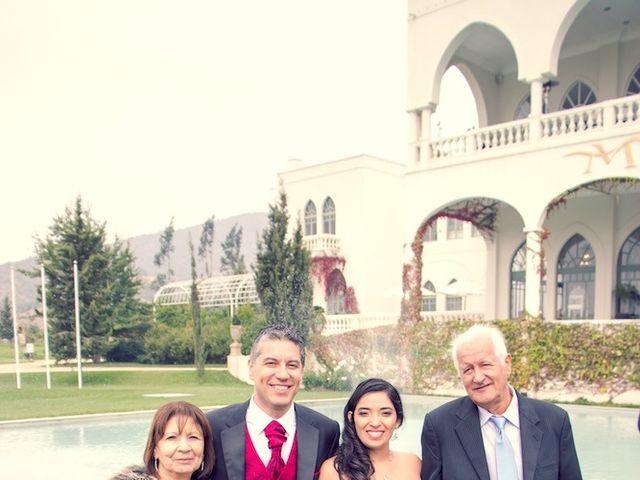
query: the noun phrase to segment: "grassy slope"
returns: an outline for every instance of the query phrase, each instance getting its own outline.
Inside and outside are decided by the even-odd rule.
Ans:
[[[47,391],[45,373],[26,373],[21,375],[22,388],[17,390],[15,374],[0,374],[0,420],[10,420],[96,413],[137,411],[138,410],[153,410],[172,399],[165,397],[146,397],[145,394],[173,393],[185,393],[193,395],[188,397],[179,397],[202,407],[240,402],[248,399],[252,391],[252,387],[236,380],[226,372],[218,371],[206,371],[203,384],[198,383],[195,371],[177,371],[173,372],[159,371],[93,371],[83,373],[83,388],[78,390],[77,375],[73,372],[52,372],[52,389]],[[314,392],[300,391],[296,399],[332,398],[345,395],[335,392]]]

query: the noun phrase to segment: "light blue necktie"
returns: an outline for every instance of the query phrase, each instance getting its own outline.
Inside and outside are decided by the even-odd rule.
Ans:
[[[517,470],[515,461],[514,450],[509,440],[504,431],[506,421],[506,418],[501,416],[491,416],[490,421],[497,427],[498,431],[495,445],[496,457],[496,463],[498,480],[518,480]]]

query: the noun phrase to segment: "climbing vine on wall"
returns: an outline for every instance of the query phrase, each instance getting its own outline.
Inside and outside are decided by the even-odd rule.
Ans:
[[[611,178],[598,180],[577,186],[566,191],[556,197],[547,205],[546,212],[546,218],[549,218],[551,214],[562,206],[566,206],[567,201],[576,198],[582,192],[596,192],[606,195],[610,195],[625,190],[631,190],[637,187],[640,183],[637,178],[625,177],[620,178]]]
[[[402,283],[404,292],[401,308],[401,321],[405,323],[417,323],[420,319],[420,314],[422,298],[421,288],[422,268],[423,264],[422,257],[425,232],[440,218],[452,218],[463,221],[469,222],[476,227],[482,236],[487,239],[492,239],[495,229],[498,207],[498,201],[482,198],[473,198],[458,202],[442,209],[427,219],[417,230],[411,245],[413,257],[410,263],[403,265],[403,274]]]
[[[310,270],[311,274],[319,283],[324,285],[325,289],[325,301],[328,300],[331,293],[330,289],[331,285],[329,279],[332,272],[336,269],[343,273],[346,262],[345,257],[321,255],[323,256],[316,256],[311,258],[311,266]],[[345,304],[346,313],[354,314],[359,312],[358,304],[354,288],[345,284],[341,286],[344,288]]]

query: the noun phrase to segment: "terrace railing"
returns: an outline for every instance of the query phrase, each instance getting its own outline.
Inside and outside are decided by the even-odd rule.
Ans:
[[[331,234],[317,234],[303,237],[303,246],[312,253],[310,255],[337,255],[340,251],[340,239],[338,236]]]
[[[535,117],[494,125],[453,136],[431,140],[428,145],[429,158],[436,164],[438,160],[458,158],[492,152],[511,147],[523,147],[534,146],[539,149],[539,143],[555,139],[579,140],[579,136],[585,133],[640,124],[640,94],[546,114]]]

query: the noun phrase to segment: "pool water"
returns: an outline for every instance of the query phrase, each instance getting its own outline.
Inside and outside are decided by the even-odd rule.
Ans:
[[[0,425],[0,462],[3,478],[66,480],[107,479],[127,465],[142,463],[142,454],[152,413],[146,413],[56,421],[44,421]],[[637,429],[637,410],[631,409],[565,405],[571,419],[576,446],[585,480],[606,480],[639,478],[640,466],[640,434]],[[410,451],[420,455],[420,437],[424,413],[449,400],[441,397],[404,396],[405,424],[399,429],[397,439],[392,442],[392,449]],[[339,421],[342,416],[343,402],[315,402],[312,407]]]

